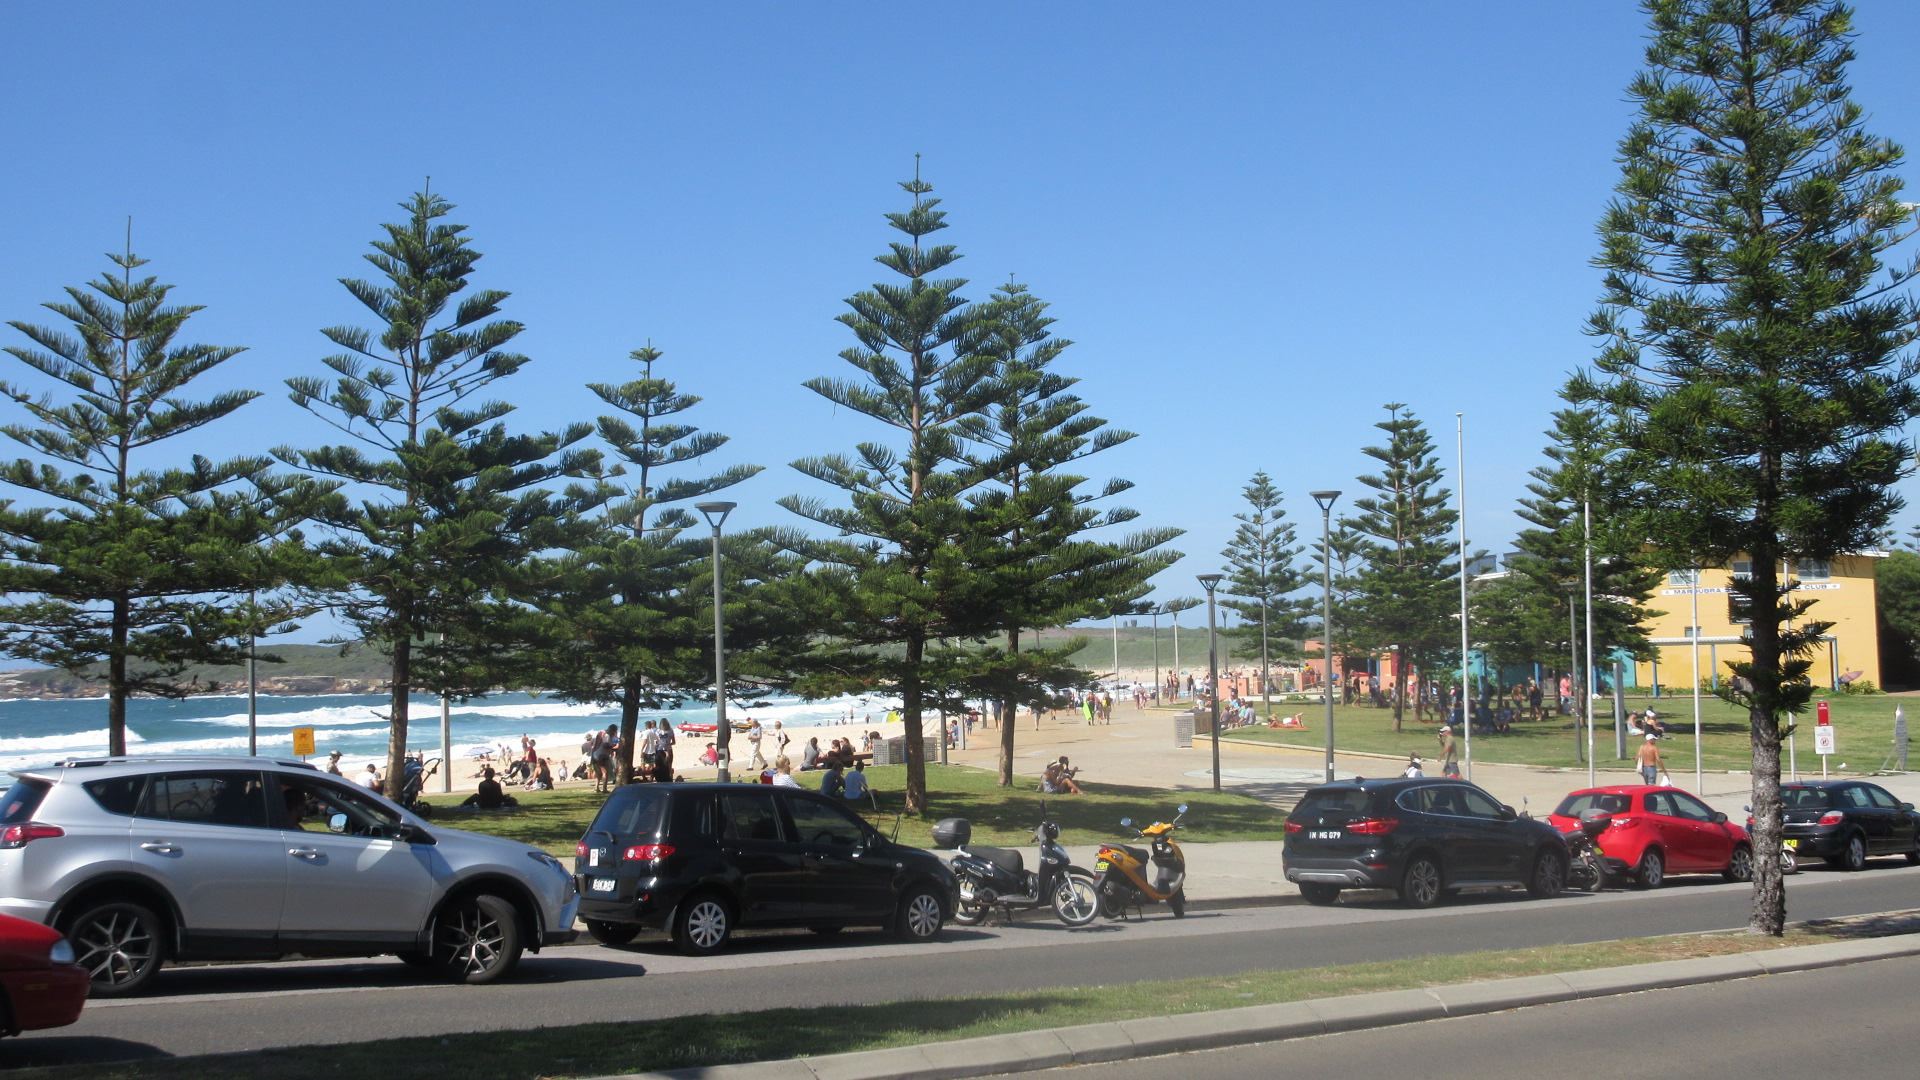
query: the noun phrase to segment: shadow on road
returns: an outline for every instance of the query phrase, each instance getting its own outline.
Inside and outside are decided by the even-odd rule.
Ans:
[[[52,1034],[38,1035],[29,1033],[0,1045],[0,1070],[78,1064],[96,1064],[127,1061],[164,1059],[174,1056],[147,1044],[123,1039]]]

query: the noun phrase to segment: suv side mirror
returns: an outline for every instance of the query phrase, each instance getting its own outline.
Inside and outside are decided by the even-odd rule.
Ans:
[[[334,813],[328,820],[328,831],[335,833],[344,833],[347,829],[349,822],[348,816],[344,813]]]
[[[1502,804],[1500,808],[1502,820],[1511,821],[1516,819],[1518,815],[1513,807],[1509,805]]]
[[[1914,809],[1914,804],[1910,802],[1901,802],[1898,807],[1902,810],[1910,811]]]

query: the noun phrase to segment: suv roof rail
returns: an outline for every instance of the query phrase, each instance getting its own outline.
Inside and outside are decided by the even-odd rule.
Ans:
[[[70,768],[98,767],[115,764],[186,763],[206,762],[224,764],[255,763],[267,763],[290,767],[303,768],[319,771],[317,766],[307,761],[245,756],[201,754],[148,754],[85,758],[62,759],[53,763],[53,767]]]

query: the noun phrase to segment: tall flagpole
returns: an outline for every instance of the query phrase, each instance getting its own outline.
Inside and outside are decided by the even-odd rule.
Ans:
[[[1456,412],[1457,451],[1458,509],[1460,577],[1461,700],[1466,764],[1466,779],[1472,780],[1472,709],[1469,691],[1469,634],[1468,611],[1468,579],[1464,461],[1464,413]]]
[[[1693,792],[1697,795],[1704,793],[1701,739],[1702,728],[1698,647],[1699,630],[1698,615],[1698,596],[1703,576],[1702,569],[1697,567],[1692,570],[1691,606],[1690,651],[1692,662],[1693,692],[1693,712],[1696,766],[1696,785]]]

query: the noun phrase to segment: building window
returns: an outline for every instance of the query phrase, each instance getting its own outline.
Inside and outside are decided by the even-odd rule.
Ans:
[[[1736,560],[1731,563],[1731,574],[1736,579],[1745,580],[1751,577],[1751,562],[1747,560]]]
[[[1693,587],[1699,585],[1700,573],[1699,569],[1683,569],[1681,570],[1670,570],[1667,576],[1669,585],[1676,587]]]
[[[1796,576],[1804,581],[1826,581],[1832,577],[1830,563],[1826,560],[1810,560],[1799,560],[1796,564]]]

